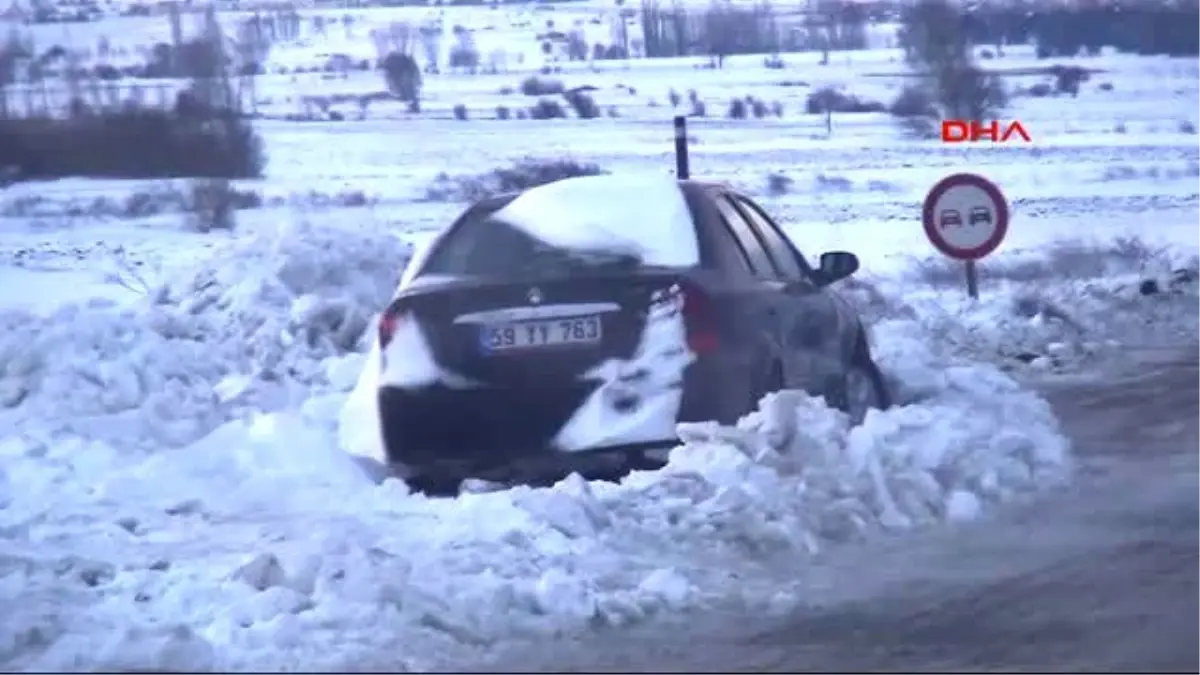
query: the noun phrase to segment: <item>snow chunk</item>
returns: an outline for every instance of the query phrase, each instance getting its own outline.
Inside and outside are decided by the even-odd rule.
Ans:
[[[258,591],[264,591],[273,587],[285,586],[287,579],[286,573],[280,562],[273,554],[258,554],[234,571],[233,578],[242,581]]]
[[[215,652],[212,645],[185,626],[178,625],[168,628],[131,628],[105,646],[99,657],[102,669],[111,672],[211,672],[217,670]]]
[[[945,506],[947,519],[956,522],[969,521],[977,518],[982,510],[982,506],[979,499],[974,493],[963,490],[954,490],[948,495]]]
[[[586,581],[578,576],[569,574],[558,568],[551,568],[539,577],[535,585],[536,609],[542,613],[576,621],[585,621],[592,618],[596,612],[596,600]]]
[[[347,392],[353,389],[363,369],[365,359],[364,355],[357,353],[350,353],[330,358],[325,363],[325,374],[331,388],[336,391]]]
[[[572,474],[554,490],[518,491],[514,498],[515,503],[569,538],[594,537],[603,528],[610,524],[609,515],[593,494],[589,485],[576,474]]]
[[[656,569],[638,584],[637,591],[644,598],[658,601],[668,609],[682,608],[687,606],[689,598],[695,591],[692,585],[687,579],[674,569]]]

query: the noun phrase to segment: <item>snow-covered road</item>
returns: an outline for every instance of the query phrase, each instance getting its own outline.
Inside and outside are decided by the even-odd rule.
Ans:
[[[780,618],[730,609],[687,618],[686,622],[610,632],[553,644],[511,644],[491,661],[464,666],[490,672],[986,672],[1195,672],[1200,666],[1196,647],[1200,590],[1198,581],[1197,372],[1195,346],[1178,354],[1152,355],[1136,375],[1103,380],[1046,383],[1042,385],[1077,449],[1081,470],[1073,490],[1039,499],[983,524],[940,530],[838,550],[791,569],[810,594],[805,606]]]

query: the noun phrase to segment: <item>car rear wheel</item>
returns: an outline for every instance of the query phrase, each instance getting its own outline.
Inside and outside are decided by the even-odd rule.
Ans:
[[[768,394],[779,392],[786,388],[782,365],[776,361],[772,365],[761,385],[753,390],[745,409],[736,417],[728,422],[732,424],[737,422],[737,417],[753,412],[758,409],[760,401]]]
[[[872,359],[865,340],[861,340],[847,369],[835,400],[837,406],[850,417],[852,426],[856,426],[862,423],[870,409],[884,410],[891,406],[891,397],[882,373]]]
[[[850,416],[852,425],[856,426],[862,423],[870,409],[887,409],[889,402],[881,374],[873,363],[852,364],[845,377],[843,410]]]
[[[352,459],[364,474],[366,478],[376,485],[380,485],[389,478],[402,480],[415,492],[439,496],[456,493],[458,487],[463,479],[456,476],[417,472],[406,466],[399,464],[386,464],[370,458],[356,456]]]
[[[470,476],[460,476],[447,473],[431,472],[413,473],[403,479],[411,491],[433,497],[453,497],[458,495],[461,484]]]

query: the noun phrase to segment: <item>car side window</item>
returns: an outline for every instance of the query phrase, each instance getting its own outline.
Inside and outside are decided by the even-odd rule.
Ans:
[[[751,279],[755,277],[755,273],[744,247],[725,223],[715,223],[710,228],[714,246],[713,257],[719,269],[725,269],[731,272],[735,272],[735,276],[746,279]]]
[[[779,227],[766,214],[757,204],[745,197],[737,195],[731,197],[746,216],[746,218],[761,236],[765,244],[779,268],[787,278],[794,280],[806,278],[806,265],[799,253]]]
[[[750,224],[729,199],[723,195],[716,197],[715,201],[719,211],[734,237],[738,240],[746,254],[755,277],[760,279],[775,280],[783,278],[761,241]]]

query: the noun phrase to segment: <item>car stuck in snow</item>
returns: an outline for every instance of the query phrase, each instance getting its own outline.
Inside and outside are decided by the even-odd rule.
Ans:
[[[373,408],[370,421],[356,423],[359,440],[343,444],[410,480],[446,483],[469,477],[522,480],[652,465],[654,452],[675,444],[677,422],[714,420],[729,424],[754,409],[762,395],[786,388],[823,396],[859,422],[870,407],[885,408],[890,401],[883,378],[871,357],[866,330],[854,309],[830,287],[858,270],[858,257],[845,251],[825,252],[814,268],[759,205],[723,184],[662,178],[593,176],[568,179],[473,204],[411,261],[392,300],[382,312],[368,368],[354,395]]]

